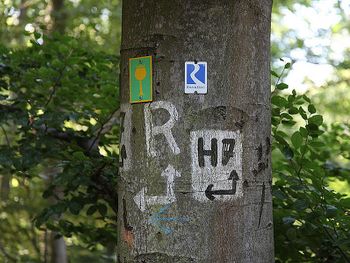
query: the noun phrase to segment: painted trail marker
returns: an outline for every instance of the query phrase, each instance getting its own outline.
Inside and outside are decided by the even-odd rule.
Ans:
[[[145,56],[143,57],[129,58],[129,71],[130,99],[130,103],[134,103],[151,102],[152,100],[152,56]]]
[[[192,62],[189,61],[185,62],[185,94],[195,94],[193,93],[202,94],[206,94],[207,92],[207,62]]]
[[[237,198],[243,196],[242,181],[242,143],[239,131],[205,130],[191,131],[192,179],[193,198],[201,202],[205,202],[211,200],[229,201]]]
[[[165,101],[155,101],[155,102],[145,105],[144,110],[145,121],[146,137],[146,144],[147,152],[148,156],[155,157],[157,154],[157,150],[155,136],[162,134],[164,135],[167,142],[172,152],[176,155],[180,153],[180,149],[177,144],[171,130],[173,128],[179,117],[176,108],[172,103]],[[157,126],[159,125],[154,125],[153,118],[152,110],[156,110],[157,109],[162,109],[166,110],[169,114],[169,118],[163,125]]]
[[[174,223],[185,223],[190,221],[191,220],[187,217],[182,216],[178,217],[175,217],[167,215],[170,208],[171,204],[168,204],[160,208],[158,212],[153,213],[149,220],[149,224],[150,223],[159,229],[165,234],[170,234],[174,231],[173,230],[170,226],[166,226],[165,223]]]
[[[175,177],[181,177],[181,174],[177,171],[175,170],[173,166],[169,165],[168,166],[161,174],[162,177],[166,177],[167,183],[166,191],[166,195],[160,196],[151,196],[147,195],[147,187],[143,187],[140,192],[138,192],[136,196],[133,199],[136,204],[143,213],[146,209],[146,207],[147,207],[160,204],[161,205],[169,204],[175,202],[176,200],[175,194],[174,191],[174,183]]]

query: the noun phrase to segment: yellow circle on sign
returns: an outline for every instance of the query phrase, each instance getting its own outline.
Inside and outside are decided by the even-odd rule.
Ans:
[[[145,66],[143,64],[139,64],[139,66],[138,64],[135,70],[135,78],[140,81],[141,81],[145,78],[147,74]]]

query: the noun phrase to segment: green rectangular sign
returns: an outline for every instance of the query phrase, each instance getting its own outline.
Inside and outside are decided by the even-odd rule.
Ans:
[[[129,58],[129,72],[130,80],[129,78],[130,86],[130,103],[134,103],[151,102],[152,100],[152,56],[145,56],[143,57]]]

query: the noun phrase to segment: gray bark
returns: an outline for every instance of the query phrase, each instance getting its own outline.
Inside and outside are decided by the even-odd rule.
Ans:
[[[52,231],[49,238],[47,238],[47,233],[45,233],[45,250],[44,254],[45,262],[47,262],[48,254],[48,250],[50,249],[50,263],[68,263],[68,259],[66,246],[65,241],[63,237],[56,237],[58,233],[54,231]],[[62,168],[55,165],[55,162],[48,161],[43,171],[40,175],[46,182],[49,186],[54,179],[61,171],[62,173]],[[56,187],[54,191],[56,196],[63,199],[64,194],[61,188]],[[53,196],[50,200],[50,204],[54,204],[58,201]],[[47,244],[48,240],[50,243],[50,247],[48,249]],[[60,218],[54,218],[57,220]]]
[[[51,262],[54,263],[68,263],[67,257],[66,246],[65,241],[63,237],[57,238],[56,237],[57,233],[53,232],[51,234],[51,247],[52,253]]]
[[[119,219],[118,262],[178,262],[199,262],[203,263],[226,262],[274,262],[271,187],[270,118],[270,30],[271,0],[247,0],[187,1],[177,0],[171,1],[129,0],[123,2],[122,45],[121,50],[121,164],[118,188],[119,200]],[[129,104],[129,76],[128,59],[148,55],[153,56],[153,103]],[[208,65],[208,91],[206,95],[184,94],[184,67],[186,61],[206,61]],[[157,128],[172,120],[175,126],[170,125],[170,134],[161,134]],[[233,153],[223,146],[228,139],[235,142]],[[229,177],[237,183],[229,189]],[[174,178],[174,184],[167,184],[168,178]],[[233,195],[226,191],[236,189]],[[213,186],[210,191],[208,179]],[[173,188],[175,198],[170,194]],[[168,192],[168,198],[161,199]],[[175,145],[169,138],[174,137]]]

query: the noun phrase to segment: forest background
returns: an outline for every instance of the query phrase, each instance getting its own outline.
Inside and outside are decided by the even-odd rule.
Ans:
[[[63,246],[70,262],[115,262],[117,200],[116,195],[116,178],[118,173],[119,99],[119,54],[121,30],[121,1],[114,0],[1,0],[0,5],[0,231],[0,262],[54,262],[53,258]],[[272,23],[271,91],[272,95],[273,181],[275,245],[276,262],[350,262],[350,136],[349,123],[350,101],[350,2],[346,0],[274,0]]]

